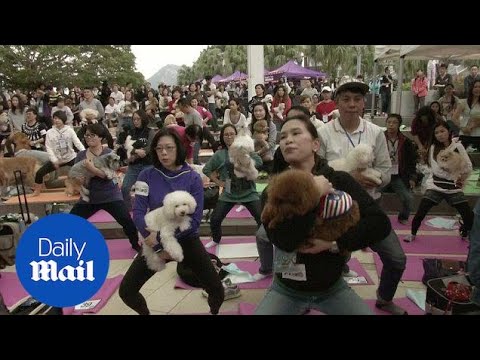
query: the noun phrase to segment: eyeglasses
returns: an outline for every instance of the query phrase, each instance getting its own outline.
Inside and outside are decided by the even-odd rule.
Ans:
[[[155,148],[157,151],[162,152],[165,150],[168,154],[169,153],[173,152],[176,148],[176,146],[167,146],[165,147],[159,146]]]
[[[98,135],[94,134],[85,134],[84,137],[87,138],[94,138]]]

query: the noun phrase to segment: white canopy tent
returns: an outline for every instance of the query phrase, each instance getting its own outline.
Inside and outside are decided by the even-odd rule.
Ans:
[[[419,60],[432,60],[430,59],[455,60],[480,59],[480,45],[376,45],[374,58],[375,62],[374,69],[374,76],[376,76],[376,65],[378,60],[382,60],[398,58],[400,62],[398,76],[398,84],[403,84],[403,63],[404,59]],[[402,91],[397,91],[397,98],[395,112],[399,113],[401,108],[401,97]],[[374,102],[375,98],[373,94],[372,117],[372,119],[374,114]]]

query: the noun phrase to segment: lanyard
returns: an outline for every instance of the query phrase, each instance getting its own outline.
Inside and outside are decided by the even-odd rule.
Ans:
[[[345,131],[346,136],[348,139],[350,143],[353,147],[354,149],[355,147],[355,145],[352,140],[350,136],[346,130],[344,129],[342,125],[341,125],[343,130]],[[358,140],[357,145],[359,145],[361,141],[361,137],[363,132],[360,132],[360,135]]]
[[[395,157],[397,152],[398,146],[396,148],[395,145],[397,144],[398,140],[398,138],[394,140],[396,141],[390,141],[392,140],[388,139],[390,151],[390,157],[392,161]]]

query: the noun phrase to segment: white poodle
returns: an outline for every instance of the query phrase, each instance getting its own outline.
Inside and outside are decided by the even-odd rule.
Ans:
[[[328,162],[329,166],[338,171],[344,171],[349,173],[354,170],[358,170],[365,176],[379,185],[381,184],[381,172],[372,168],[374,158],[372,145],[366,144],[358,144],[353,150],[349,152],[345,158],[336,159]]]
[[[160,232],[161,242],[164,248],[170,255],[173,259],[179,262],[183,261],[183,252],[182,248],[175,237],[175,230],[178,228],[181,232],[189,229],[191,225],[191,218],[189,215],[193,214],[197,206],[197,203],[192,195],[185,191],[175,191],[166,195],[163,201],[163,206],[147,213],[145,217],[146,226],[149,231],[155,231]],[[153,270],[157,270],[158,263],[160,260],[151,247],[143,243],[143,254],[146,259],[148,267]]]
[[[235,138],[234,142],[230,147],[228,152],[229,154],[230,161],[234,166],[234,171],[235,175],[239,178],[245,178],[248,180],[255,180],[258,176],[258,172],[255,167],[255,163],[249,154],[255,151],[254,146],[254,140],[250,136],[243,134],[238,134]]]

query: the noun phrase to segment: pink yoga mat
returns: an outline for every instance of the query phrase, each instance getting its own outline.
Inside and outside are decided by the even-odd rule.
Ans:
[[[89,218],[87,219],[92,223],[103,223],[116,222],[116,220],[107,212],[103,210],[99,210]]]
[[[23,287],[15,272],[1,272],[0,283],[0,292],[4,299],[5,304],[8,308],[12,306],[22,299],[29,295]]]
[[[373,285],[374,283],[362,265],[358,260],[358,259],[352,257],[348,263],[350,269],[358,273],[358,276],[362,276],[366,278],[367,282],[367,284],[349,284],[354,286],[359,285]]]
[[[236,261],[234,262],[240,270],[246,271],[253,275],[258,272],[260,265],[258,261]],[[268,277],[256,282],[239,284],[240,289],[265,289],[270,286],[272,281],[272,277]],[[177,278],[174,288],[184,289],[191,290],[196,288],[190,286],[185,283],[179,278]]]
[[[421,309],[414,303],[409,299],[407,298],[396,298],[393,300],[395,304],[401,307],[407,311],[409,315],[425,315],[424,311]],[[376,300],[374,299],[368,299],[370,300],[365,300],[365,301],[374,313],[374,314],[379,315],[392,315],[379,309],[375,307]]]
[[[110,260],[114,260],[133,259],[136,253],[136,251],[131,248],[130,242],[126,239],[110,239],[106,241],[107,245],[110,255]]]
[[[226,217],[229,218],[253,218],[253,217],[247,209],[245,208],[240,212],[236,212],[237,208],[238,210],[238,205],[237,205],[233,207],[227,215]]]
[[[411,230],[411,223],[413,219],[413,216],[410,216],[409,221],[406,225],[402,224],[398,222],[398,216],[396,215],[388,215],[390,219],[393,229],[398,230]],[[421,226],[420,226],[419,230],[438,231],[448,231],[448,229],[438,228],[430,226],[426,222],[431,219],[436,217],[440,217],[448,219],[453,219],[453,217],[445,216],[427,216],[422,222]]]
[[[110,298],[115,292],[120,285],[124,275],[118,275],[112,278],[107,278],[106,280],[100,289],[90,300],[101,299],[101,301],[97,304],[95,308],[88,310],[77,310],[73,307],[68,307],[63,309],[64,315],[80,315],[88,313],[90,314],[99,312],[106,304]]]
[[[408,255],[407,258],[406,268],[402,276],[401,280],[408,281],[421,281],[424,274],[423,264],[422,260],[427,257],[425,256]],[[376,268],[379,275],[380,276],[383,266],[380,257],[375,252],[373,255]],[[437,257],[452,260],[466,260],[466,256],[462,257],[451,257],[439,256]]]
[[[430,235],[417,235],[415,240],[409,243],[402,240],[407,236],[402,234],[399,238],[402,247],[407,254],[445,254],[466,255],[468,252],[468,242],[461,239],[460,236]]]

